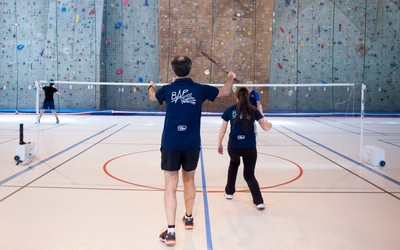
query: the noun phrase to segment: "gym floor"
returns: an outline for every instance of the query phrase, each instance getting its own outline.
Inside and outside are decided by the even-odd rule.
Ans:
[[[0,114],[0,250],[94,250],[129,249],[240,250],[244,249],[265,250],[336,250],[340,249],[363,250],[398,250],[400,246],[400,117],[364,118],[362,123],[360,117],[267,117],[273,124],[273,129],[267,133],[258,128],[257,147],[259,152],[256,173],[267,209],[258,211],[253,204],[240,168],[236,187],[238,191],[230,201],[223,197],[229,158],[226,152],[222,155],[217,153],[217,141],[221,118],[217,116],[203,116],[202,121],[202,154],[196,174],[197,193],[194,212],[194,230],[185,230],[179,220],[184,213],[183,195],[181,181],[179,187],[176,229],[177,243],[172,248],[159,241],[158,236],[166,225],[163,203],[163,174],[160,168],[160,140],[164,116],[107,116],[59,114],[60,123],[56,124],[54,116],[46,112],[39,124],[35,124],[35,114]],[[24,142],[35,142],[37,152],[32,162],[25,161],[17,165],[14,159],[19,143],[19,124],[24,126]],[[384,150],[386,166],[376,166],[360,159],[360,145],[372,145]],[[361,141],[361,123],[364,127]]]

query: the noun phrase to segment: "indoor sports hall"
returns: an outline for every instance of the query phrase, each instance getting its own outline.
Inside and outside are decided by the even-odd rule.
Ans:
[[[174,249],[368,249],[398,249],[400,241],[397,235],[400,229],[400,194],[399,145],[399,118],[365,118],[364,123],[364,142],[385,149],[385,167],[375,166],[359,160],[360,119],[351,117],[267,117],[273,124],[273,129],[267,132],[259,131],[257,139],[258,157],[256,173],[267,208],[261,212],[253,205],[240,166],[236,186],[238,191],[231,200],[225,200],[224,191],[229,160],[227,153],[217,154],[217,141],[221,118],[217,116],[203,116],[202,121],[202,155],[196,174],[197,195],[193,214],[195,226],[193,230],[185,230],[182,224],[176,223],[177,241]],[[0,213],[1,249],[170,249],[158,240],[158,236],[165,226],[165,218],[163,206],[163,175],[160,169],[160,139],[164,116],[60,115],[60,124],[55,123],[53,117],[47,116],[41,120],[39,138],[39,158],[25,166],[15,164],[13,158],[19,135],[18,124],[23,122],[25,142],[36,137],[35,115],[2,114],[1,119],[1,149]],[[183,194],[178,193],[177,219],[184,215]]]
[[[307,0],[263,1],[247,0],[157,0],[91,0],[25,1],[5,0],[0,2],[1,29],[0,84],[0,250],[123,250],[127,249],[154,250],[170,249],[185,250],[354,250],[400,250],[400,119],[400,42],[400,2],[396,0]],[[180,220],[185,213],[182,178],[178,184],[175,232],[177,244],[170,246],[160,240],[160,233],[165,232],[167,224],[164,206],[165,177],[161,167],[161,143],[168,104],[151,101],[152,94],[179,81],[171,62],[177,54],[191,58],[190,77],[202,88],[230,86],[228,95],[202,103],[200,155],[195,175],[196,195],[193,213],[194,229],[188,231]],[[256,123],[256,130],[250,129],[257,148],[256,174],[266,209],[257,209],[243,175],[243,163],[239,167],[233,199],[226,199],[225,194],[230,158],[227,151],[229,129],[223,140],[223,155],[218,153],[218,140],[224,111],[238,102],[237,93],[245,87],[254,99],[258,110],[273,127],[266,132]],[[193,104],[192,96],[183,92],[175,98],[185,105]],[[236,77],[232,85],[224,85],[232,71]],[[181,112],[180,118],[194,114]]]

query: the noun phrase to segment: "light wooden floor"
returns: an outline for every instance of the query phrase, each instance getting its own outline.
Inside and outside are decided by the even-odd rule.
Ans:
[[[360,161],[360,119],[348,117],[269,117],[274,126],[272,131],[264,132],[259,128],[257,141],[259,153],[256,172],[267,207],[264,211],[255,210],[240,170],[237,185],[238,191],[232,200],[226,200],[223,195],[229,158],[227,154],[218,155],[216,145],[221,118],[206,116],[202,118],[202,158],[199,163],[196,175],[197,194],[194,212],[195,230],[185,231],[181,223],[177,221],[177,245],[172,249],[197,250],[266,250],[396,250],[400,249],[400,118],[364,118],[364,144],[377,146],[385,150],[386,167],[377,167]],[[117,250],[133,249],[148,250],[171,249],[158,240],[158,235],[166,225],[163,204],[163,174],[160,168],[160,139],[164,116],[106,116],[60,115],[60,124],[56,124],[52,115],[46,113],[37,129],[34,115],[0,114],[0,250]],[[19,123],[24,123],[24,140],[38,143],[38,159],[27,165],[15,165],[15,147],[19,143]],[[178,196],[178,219],[184,214],[182,192]]]

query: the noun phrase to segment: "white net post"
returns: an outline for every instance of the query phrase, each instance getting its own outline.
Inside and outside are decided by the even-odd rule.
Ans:
[[[363,146],[363,132],[364,114],[365,96],[365,92],[366,86],[367,85],[363,84],[361,86],[361,102],[360,119],[360,164],[362,163],[364,155]]]
[[[39,159],[39,132],[40,134],[39,125],[39,100],[40,82],[39,80],[35,80],[36,92],[36,103],[35,101],[36,109],[36,138],[35,147],[33,152],[37,159],[38,157]]]

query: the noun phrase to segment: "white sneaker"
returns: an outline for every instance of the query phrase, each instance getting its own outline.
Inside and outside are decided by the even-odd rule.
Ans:
[[[226,199],[231,200],[233,197],[233,195],[229,194],[224,193],[226,194],[224,195]]]
[[[264,210],[265,208],[265,204],[263,203],[259,204],[255,207],[259,210]]]

